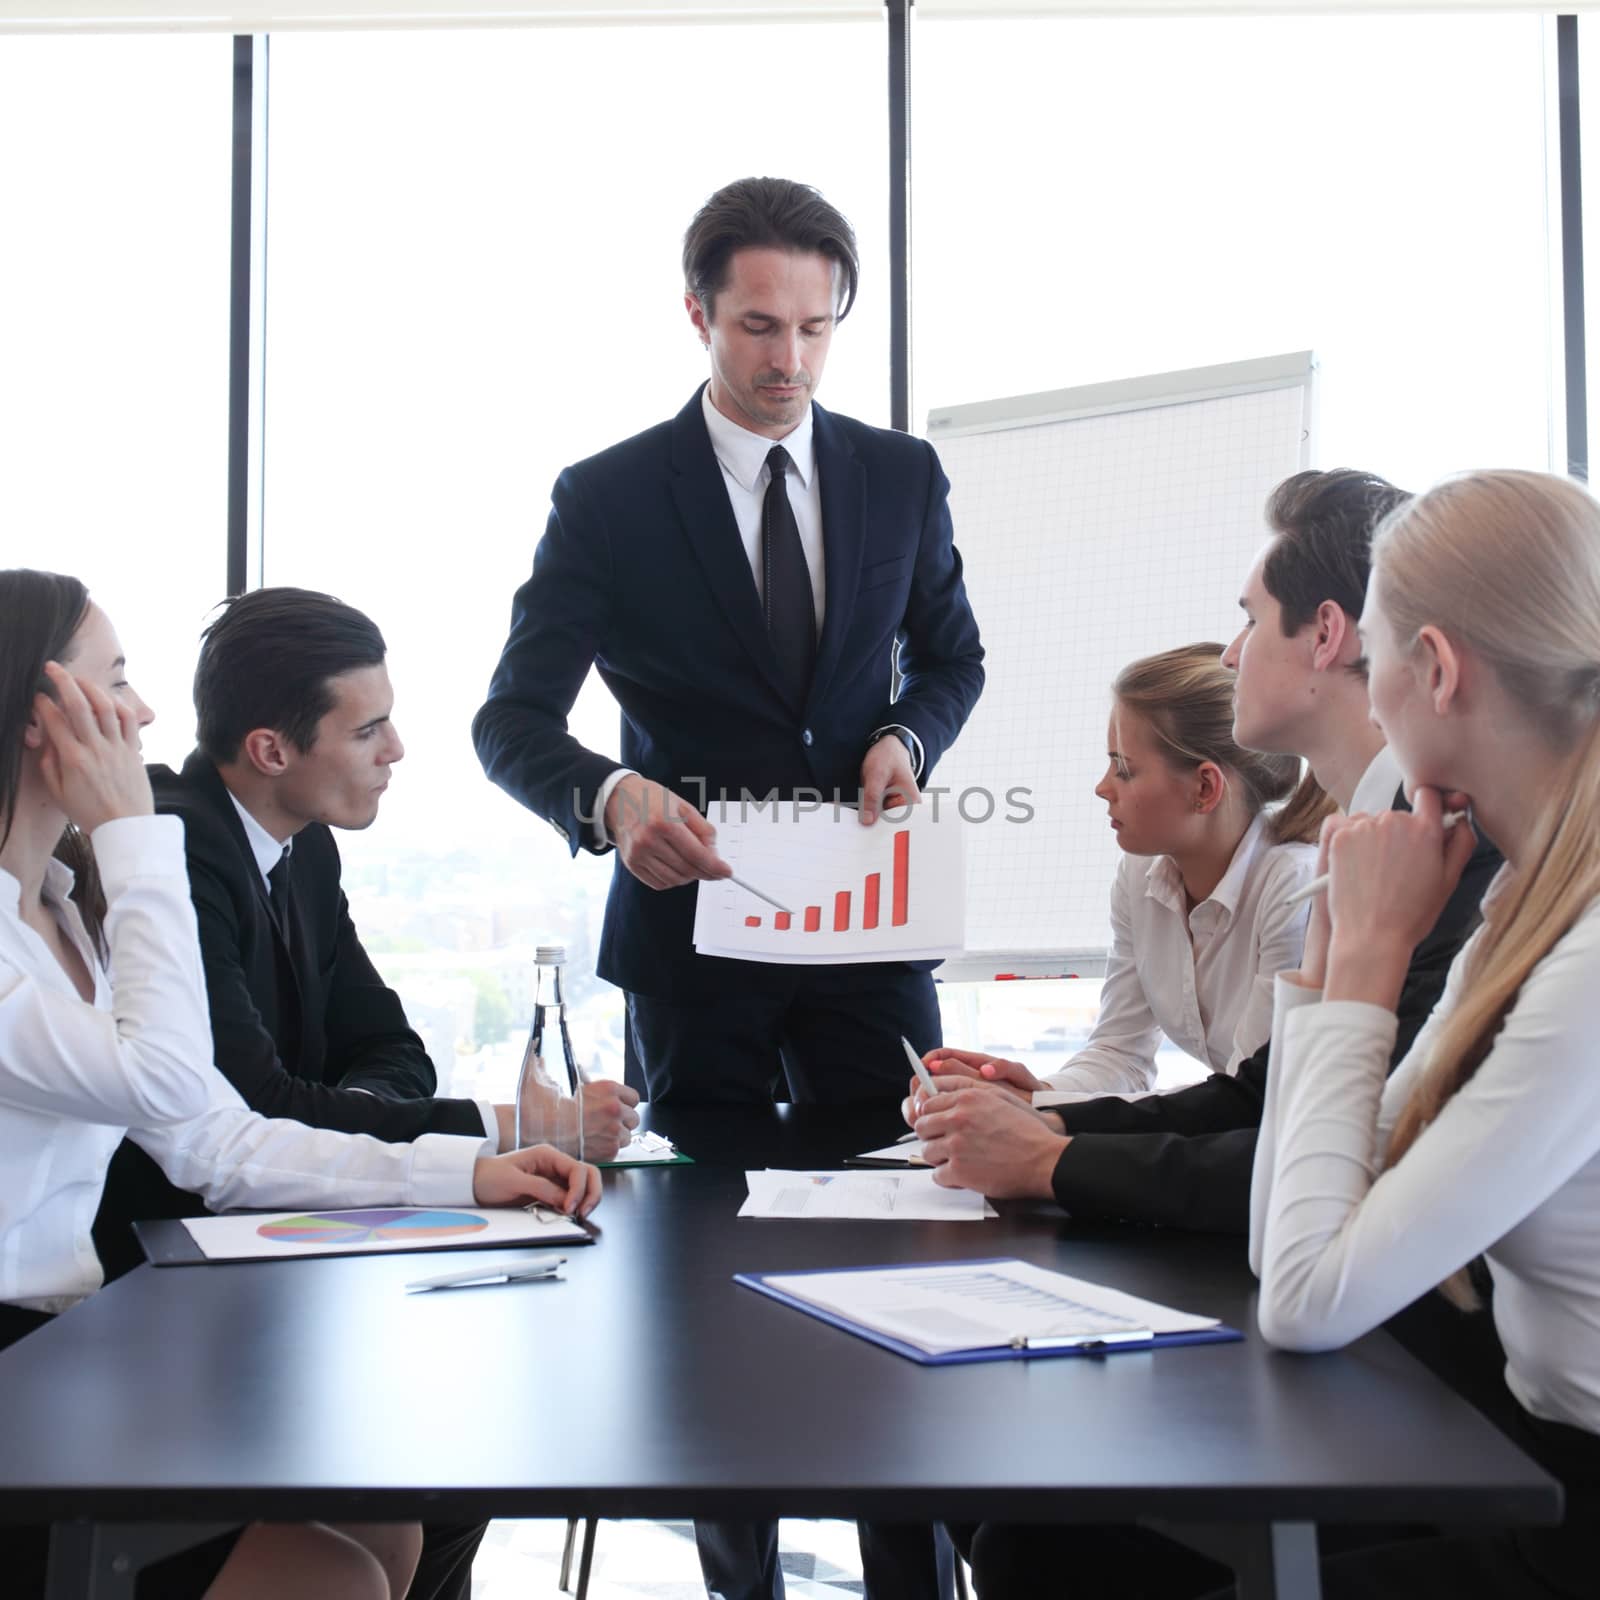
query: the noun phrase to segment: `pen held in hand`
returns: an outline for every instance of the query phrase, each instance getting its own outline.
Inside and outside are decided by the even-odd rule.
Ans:
[[[776,909],[787,914],[792,914],[791,908],[779,902],[736,875],[730,874],[729,881]]]
[[[932,1095],[937,1092],[933,1079],[928,1070],[907,1039],[901,1035],[901,1043],[915,1075],[926,1094]]]
[[[1287,897],[1284,902],[1285,907],[1292,907],[1305,902],[1326,891],[1330,880],[1330,874],[1323,874],[1314,878],[1300,889]],[[1458,823],[1467,819],[1468,813],[1464,811],[1450,811],[1443,814],[1440,822],[1446,831],[1453,829]]]

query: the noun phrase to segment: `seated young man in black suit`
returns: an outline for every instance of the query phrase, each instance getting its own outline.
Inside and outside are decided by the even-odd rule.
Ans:
[[[908,1108],[943,1183],[980,1190],[989,1196],[1053,1198],[1075,1217],[1145,1222],[1205,1231],[1248,1233],[1250,1184],[1271,1043],[1243,1062],[1236,1077],[1218,1073],[1180,1092],[1132,1100],[1106,1095],[1036,1113],[1027,1106],[1032,1091],[1050,1088],[1018,1063],[948,1048],[929,1052],[927,1063],[949,1091],[991,1085],[981,1094],[945,1093],[924,1105],[915,1095]],[[1299,754],[1342,812],[1369,812],[1405,803],[1398,769],[1370,717],[1356,621],[1363,605],[1373,533],[1382,518],[1410,497],[1371,473],[1336,470],[1297,473],[1274,490],[1266,511],[1274,536],[1246,579],[1241,602],[1247,621],[1223,658],[1237,673],[1234,738],[1246,748]],[[1398,1063],[1440,996],[1450,963],[1478,920],[1478,905],[1501,861],[1493,846],[1482,840],[1435,928],[1414,953],[1400,1007],[1393,1063]]]
[[[298,589],[268,588],[235,598],[205,632],[195,679],[199,747],[178,772],[150,769],[157,810],[183,818],[191,894],[197,914],[217,1065],[253,1109],[267,1115],[401,1143],[430,1132],[496,1137],[503,1151],[516,1143],[514,1107],[436,1097],[437,1073],[395,993],[384,985],[359,941],[340,882],[340,856],[330,828],[364,829],[374,822],[393,766],[405,753],[390,717],[393,702],[382,635],[368,617],[330,597]],[[136,1218],[197,1214],[200,1201],[171,1187],[149,1156],[125,1140],[113,1159],[94,1234],[109,1277],[140,1260],[129,1224]],[[413,1597],[465,1594],[481,1529],[428,1529]],[[584,1090],[585,1151],[592,1159],[610,1159],[637,1124],[637,1094],[617,1083],[597,1083]]]

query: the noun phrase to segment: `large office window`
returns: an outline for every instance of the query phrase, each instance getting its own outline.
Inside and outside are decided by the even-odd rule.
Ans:
[[[866,420],[887,423],[886,128],[882,28],[859,24],[279,36],[272,40],[264,564],[266,581],[324,588],[371,613],[388,637],[398,726],[409,750],[372,831],[341,838],[358,926],[457,1091],[502,1092],[519,1057],[533,942],[566,937],[579,1054],[621,1070],[621,997],[592,978],[610,860],[572,859],[555,832],[488,785],[468,739],[562,465],[676,413],[705,375],[704,355],[681,306],[680,236],[698,204],[729,179],[770,172],[812,181],[855,221],[865,259],[861,301],[837,335],[820,398]],[[593,678],[571,722],[591,748],[616,753],[619,713]]]
[[[1411,486],[1472,465],[1549,465],[1550,293],[1547,217],[1544,24],[1538,17],[1456,15],[941,22],[922,25],[916,39],[916,415],[935,407],[1310,348],[1321,362],[1314,464],[1367,466]]]
[[[273,39],[269,215],[265,579],[331,589],[371,612],[386,630],[408,752],[375,830],[343,839],[359,922],[458,1088],[498,1088],[517,1052],[532,941],[568,939],[582,1051],[616,1070],[621,1006],[591,976],[609,863],[580,857],[483,779],[467,738],[561,465],[673,413],[703,375],[703,356],[681,311],[678,245],[685,220],[709,191],[743,172],[784,172],[814,181],[857,222],[865,263],[862,301],[835,343],[822,401],[876,423],[888,421],[884,29],[839,23],[284,35]],[[1475,463],[1547,464],[1552,373],[1545,24],[1530,16],[926,21],[915,30],[915,426],[931,407],[1308,347],[1321,360],[1315,460],[1369,465],[1411,484]],[[146,747],[175,760],[191,739],[188,681],[197,631],[224,581],[230,42],[201,37],[8,38],[0,52],[0,150],[0,211],[20,248],[0,253],[0,506],[8,560],[79,570],[122,628],[138,682],[161,714]],[[1047,984],[947,995],[951,1034],[1049,1057],[1081,1032],[1093,1010]],[[592,681],[572,719],[585,743],[616,749],[617,711]]]
[[[1538,17],[1185,18],[926,21],[916,30],[914,151],[915,421],[934,408],[1310,349],[1319,361],[1312,464],[1370,467],[1410,487],[1474,465],[1549,466],[1552,309],[1547,217],[1545,27]],[[1081,1041],[1095,1017],[1095,982],[955,985],[946,993],[946,1030],[1048,1069]],[[1081,783],[1092,787],[1104,766],[1103,750],[1082,751]],[[985,560],[979,532],[956,529],[971,568]],[[1182,1057],[1162,1062],[1169,1084],[1197,1065]],[[1233,614],[1218,615],[1213,637],[1231,637]],[[1005,630],[1012,618],[983,615],[985,631]]]
[[[159,715],[144,744],[153,759],[180,760],[193,739],[190,675],[204,614],[225,593],[229,217],[230,43],[225,37],[7,38],[0,49],[0,508],[1,563],[67,571],[83,579],[114,620],[129,655],[132,680]]]

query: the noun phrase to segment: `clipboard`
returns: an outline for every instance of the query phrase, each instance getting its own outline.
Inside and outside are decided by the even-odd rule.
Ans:
[[[551,1235],[533,1230],[536,1226],[530,1218],[526,1235],[509,1236],[503,1229],[483,1238],[455,1235],[425,1242],[415,1240],[386,1247],[369,1243],[344,1249],[325,1244],[299,1255],[277,1251],[208,1256],[180,1218],[134,1221],[133,1229],[148,1261],[155,1267],[217,1266],[256,1262],[275,1262],[386,1254],[419,1254],[455,1251],[581,1246],[596,1243],[600,1231],[588,1220],[566,1219],[571,1225]],[[281,1212],[230,1213],[240,1221],[253,1214],[262,1220],[285,1215]]]
[[[876,1272],[901,1267],[983,1266],[1011,1263],[1012,1258],[977,1258],[968,1260],[885,1264],[854,1268],[832,1268],[772,1274],[736,1273],[733,1281],[840,1330],[924,1366],[947,1366],[997,1361],[1108,1355],[1194,1345],[1242,1342],[1244,1334],[1226,1325],[1178,1333],[1156,1334],[1144,1340],[1105,1342],[1094,1341],[1045,1347],[989,1346],[935,1354],[772,1286],[769,1277],[833,1276],[843,1272]]]

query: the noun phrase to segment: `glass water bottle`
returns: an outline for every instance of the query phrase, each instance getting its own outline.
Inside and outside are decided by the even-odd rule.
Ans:
[[[562,971],[566,957],[565,945],[551,944],[537,946],[533,1016],[518,1081],[516,1143],[519,1148],[544,1142],[580,1159],[584,1157],[582,1086],[571,1043],[562,988]]]

